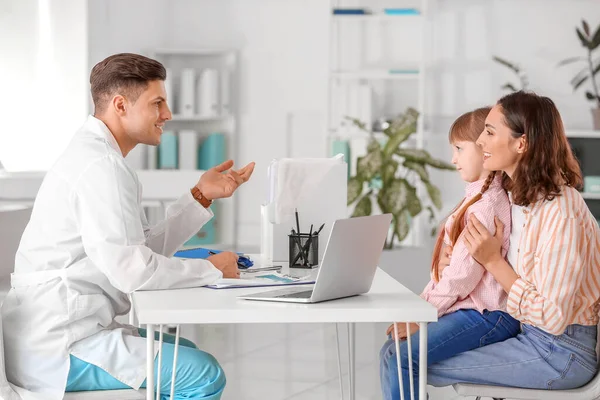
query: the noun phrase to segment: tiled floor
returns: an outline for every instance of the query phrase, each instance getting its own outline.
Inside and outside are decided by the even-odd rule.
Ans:
[[[341,399],[336,350],[336,329],[334,324],[265,324],[261,325],[216,325],[201,327],[182,327],[182,335],[198,343],[199,347],[213,354],[220,362],[226,372],[228,381],[223,400],[320,400]],[[378,351],[383,342],[386,324],[356,324],[356,400],[373,400],[382,398],[379,390]],[[348,399],[347,366],[347,346],[345,326],[339,325],[342,339],[342,370],[344,374],[344,399]],[[444,400],[461,398],[450,388],[431,388],[430,400]]]

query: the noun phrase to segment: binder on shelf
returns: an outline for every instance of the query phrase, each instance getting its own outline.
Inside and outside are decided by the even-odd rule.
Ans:
[[[347,164],[347,176],[349,179],[350,175],[351,162],[350,145],[348,140],[339,139],[335,139],[332,143],[332,147],[330,156],[334,156],[338,154],[343,154]]]
[[[198,102],[198,109],[197,113],[201,116],[206,117],[213,117],[219,115],[219,71],[212,68],[207,68],[202,70],[198,84],[197,90]]]
[[[192,68],[183,68],[181,71],[181,84],[180,91],[179,114],[186,116],[193,116],[195,111],[195,97],[194,93],[195,89],[195,70]]]
[[[158,169],[177,169],[178,164],[177,160],[178,152],[177,139],[177,135],[171,131],[167,131],[162,134],[161,138],[161,142],[159,146],[158,153]]]
[[[211,207],[214,217],[209,220],[206,224],[202,226],[201,230],[199,231],[186,242],[185,242],[184,246],[189,247],[195,246],[200,246],[209,244],[213,244],[217,242],[217,237],[216,233],[217,231],[216,226],[219,213],[219,209],[218,204],[213,204]]]
[[[193,170],[197,169],[198,141],[198,135],[196,131],[192,130],[181,130],[178,134],[179,143],[178,147],[179,151],[179,169],[184,170]]]
[[[203,170],[207,170],[226,161],[226,148],[225,135],[221,133],[212,133],[205,138],[199,147],[198,152],[198,169]]]

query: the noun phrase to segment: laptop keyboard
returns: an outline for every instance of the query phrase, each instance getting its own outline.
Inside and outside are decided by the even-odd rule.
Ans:
[[[276,296],[279,298],[309,298],[311,297],[313,292],[312,290],[310,290],[306,291],[298,292],[287,294]]]

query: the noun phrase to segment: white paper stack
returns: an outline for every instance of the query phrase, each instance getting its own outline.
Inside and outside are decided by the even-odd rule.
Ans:
[[[179,153],[179,169],[186,170],[193,170],[197,169],[197,164],[198,142],[197,132],[193,130],[183,130],[178,132],[179,140],[179,145],[178,149]]]
[[[198,84],[198,115],[205,117],[213,117],[219,115],[219,73],[216,69],[209,68],[202,70]]]
[[[179,114],[186,116],[193,116],[195,109],[195,97],[194,93],[195,89],[195,70],[192,68],[183,68],[181,72],[181,86],[180,91]]]

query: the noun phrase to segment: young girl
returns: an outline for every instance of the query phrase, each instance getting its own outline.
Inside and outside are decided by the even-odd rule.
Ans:
[[[510,234],[510,203],[506,192],[503,188],[500,175],[483,168],[484,157],[482,151],[475,143],[484,128],[485,119],[491,108],[481,108],[458,117],[450,129],[450,142],[453,148],[453,162],[466,184],[465,197],[452,213],[440,232],[433,255],[431,279],[421,296],[437,308],[439,321],[428,326],[428,365],[450,358],[460,353],[516,336],[520,328],[519,323],[505,312],[507,297],[501,285],[497,283],[493,276],[471,257],[465,245],[463,230],[469,217],[476,216],[490,231],[495,232],[494,216],[505,224],[502,247],[503,257],[507,253]],[[390,338],[380,351],[381,381],[384,400],[400,399],[393,324],[387,331]],[[412,358],[414,382],[418,382],[418,346],[419,335],[414,335],[419,326],[411,325],[410,332],[406,332],[406,324],[398,324],[399,339],[405,339],[407,335],[412,335]],[[401,345],[401,361],[405,399],[410,399],[409,373],[407,344],[405,340]],[[440,275],[438,264],[444,246],[452,247],[452,259]]]

